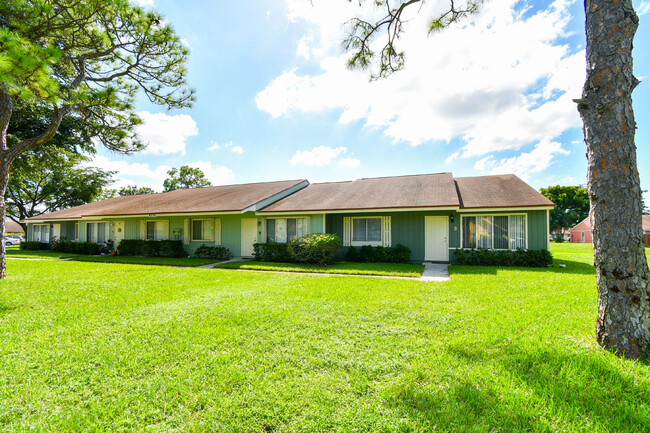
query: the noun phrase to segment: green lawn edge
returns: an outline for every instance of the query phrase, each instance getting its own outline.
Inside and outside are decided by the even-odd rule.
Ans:
[[[362,263],[340,262],[327,266],[312,265],[289,263],[259,262],[255,261],[238,261],[214,265],[217,269],[230,269],[260,271],[291,272],[300,273],[316,273],[344,275],[385,276],[397,277],[420,278],[424,269],[424,265],[418,264],[373,263]]]

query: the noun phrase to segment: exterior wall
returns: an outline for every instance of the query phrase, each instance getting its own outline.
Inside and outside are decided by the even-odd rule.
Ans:
[[[592,243],[593,241],[592,235],[590,227],[589,219],[587,218],[571,229],[570,241],[573,243],[582,243],[582,234],[584,231],[585,237],[584,243]]]
[[[424,262],[425,250],[425,216],[446,216],[450,217],[448,238],[449,242],[449,257],[451,262],[455,262],[455,250],[461,247],[461,216],[466,215],[478,215],[482,212],[462,213],[451,211],[424,211],[420,212],[396,212],[336,214],[327,215],[326,228],[327,233],[335,233],[343,238],[343,218],[349,216],[391,216],[391,245],[403,244],[411,249],[411,262]],[[546,210],[535,210],[533,211],[515,211],[483,212],[487,215],[502,215],[516,213],[525,213],[527,217],[527,240],[529,249],[546,249],[548,245],[548,236],[549,230]],[[338,254],[341,258],[347,248],[345,247]]]
[[[449,237],[450,257],[453,255],[452,250],[459,246],[460,238],[460,219],[458,213],[451,211],[423,211],[419,212],[391,212],[336,214],[329,214],[326,218],[326,229],[327,233],[334,233],[338,235],[343,239],[343,217],[352,217],[391,216],[391,245],[401,244],[406,246],[411,249],[411,261],[416,262],[420,262],[424,261],[425,249],[425,216],[441,216],[454,217],[454,221],[449,223]],[[342,257],[348,247],[343,247],[338,253],[338,257]]]

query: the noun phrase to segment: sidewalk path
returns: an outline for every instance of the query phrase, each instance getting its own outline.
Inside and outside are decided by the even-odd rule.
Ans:
[[[420,280],[427,281],[450,281],[450,278],[448,270],[448,264],[423,263],[425,268],[421,277]]]

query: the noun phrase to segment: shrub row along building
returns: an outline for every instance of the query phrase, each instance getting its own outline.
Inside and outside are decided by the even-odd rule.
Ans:
[[[189,255],[203,243],[228,247],[235,257],[252,257],[254,243],[287,242],[310,233],[334,233],[341,237],[344,246],[389,246],[401,244],[411,248],[411,261],[453,262],[455,248],[516,249],[549,249],[549,212],[555,204],[514,175],[506,175],[454,178],[451,173],[432,174],[362,179],[353,181],[310,184],[307,180],[269,182],[187,189],[148,195],[118,197],[46,214],[28,219],[28,241],[49,242],[56,236],[70,242],[105,242],[110,238],[117,246],[122,239],[160,240],[182,240]]]

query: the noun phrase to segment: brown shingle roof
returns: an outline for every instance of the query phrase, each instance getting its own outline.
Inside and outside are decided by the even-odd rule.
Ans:
[[[13,221],[8,220],[4,222],[5,228],[5,232],[8,233],[24,233],[24,231],[21,225]]]
[[[266,208],[261,212],[288,212],[375,209],[459,206],[459,200],[453,178],[451,173],[432,174],[392,177],[360,179],[354,181],[312,184]]]
[[[145,195],[117,197],[42,215],[28,219],[38,220],[51,219],[76,219],[86,216],[111,216],[174,213],[218,212],[241,211],[270,197],[305,182],[305,179],[288,181],[270,182],[176,190],[171,192]]]
[[[554,206],[553,202],[547,198],[513,174],[501,175],[455,178],[461,202],[461,208],[469,209],[476,208],[536,207],[537,206]]]

